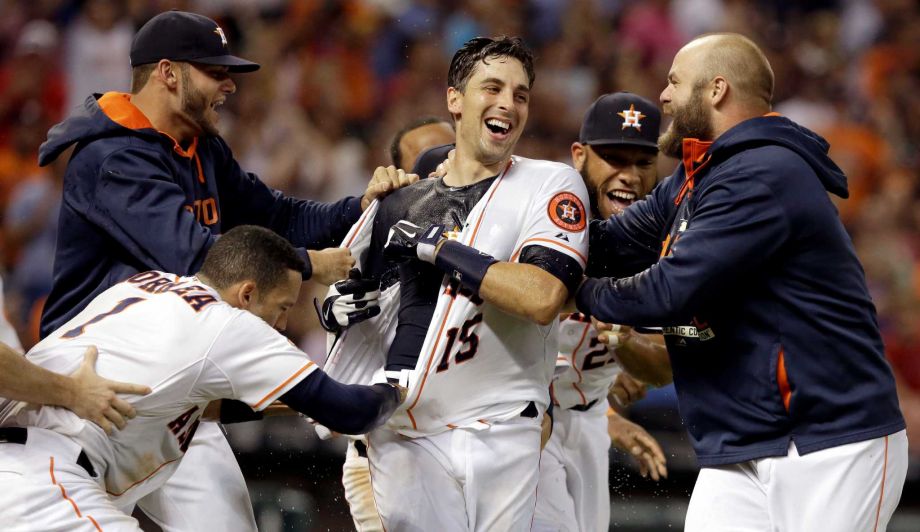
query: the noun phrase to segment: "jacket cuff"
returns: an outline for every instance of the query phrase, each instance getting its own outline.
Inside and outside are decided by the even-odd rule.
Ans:
[[[599,279],[589,277],[583,281],[576,292],[575,301],[578,311],[588,316],[592,315],[591,311],[595,305],[595,291],[603,281]]]
[[[361,201],[362,197],[350,197],[345,200],[344,211],[344,215],[349,224],[352,225],[357,222],[362,214]]]
[[[313,270],[312,266],[307,250],[304,248],[296,248],[296,251],[300,257],[304,260],[305,266],[302,272],[302,277],[303,281],[306,281],[312,277]]]

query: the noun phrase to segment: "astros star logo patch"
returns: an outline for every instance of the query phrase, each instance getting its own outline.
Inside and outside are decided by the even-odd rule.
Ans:
[[[634,104],[630,104],[630,108],[617,114],[624,119],[621,129],[625,129],[628,127],[633,127],[641,131],[641,125],[640,120],[646,116],[639,111],[634,110]]]
[[[586,226],[586,221],[585,210],[581,201],[576,195],[569,192],[560,192],[551,199],[548,206],[548,215],[552,222],[559,228],[572,232],[578,232],[584,230]]]

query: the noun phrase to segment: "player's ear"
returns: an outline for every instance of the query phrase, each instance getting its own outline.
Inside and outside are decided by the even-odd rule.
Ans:
[[[173,90],[177,88],[179,81],[179,65],[169,60],[163,59],[158,62],[155,68],[155,74],[162,82],[167,87]]]
[[[448,110],[455,118],[461,114],[462,110],[462,95],[461,91],[453,87],[449,87],[447,90],[447,102]]]
[[[244,309],[248,309],[252,306],[255,296],[256,286],[254,282],[250,281],[245,281],[239,284],[237,292],[240,308]]]
[[[587,146],[577,142],[573,142],[571,149],[571,154],[574,168],[580,172],[583,170],[587,156]]]

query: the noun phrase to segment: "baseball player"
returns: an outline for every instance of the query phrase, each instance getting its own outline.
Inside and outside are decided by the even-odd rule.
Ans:
[[[755,43],[739,34],[713,34],[694,39],[676,54],[660,97],[664,112],[674,119],[658,142],[664,154],[680,157],[682,164],[643,201],[630,205],[623,214],[592,224],[591,255],[607,262],[640,258],[657,251],[662,258],[634,277],[585,279],[575,296],[578,309],[603,321],[641,326],[663,325],[681,412],[701,467],[688,508],[686,531],[785,530],[884,530],[900,499],[907,468],[907,441],[891,369],[885,358],[876,314],[859,260],[828,193],[847,197],[847,177],[828,156],[828,143],[815,133],[771,111],[774,76],[767,58]]]
[[[383,526],[378,513],[372,490],[366,443],[363,437],[348,440],[342,478],[345,497],[357,532],[383,532]],[[390,146],[391,161],[394,168],[403,168],[404,164],[413,165],[412,174],[419,174],[417,159],[431,148],[454,142],[454,131],[450,123],[435,117],[426,117],[409,122],[394,137]],[[354,383],[370,383],[376,369],[383,367],[383,356],[373,356],[361,357],[366,366],[353,368],[351,372],[340,374],[335,358],[327,362],[325,368],[330,375],[343,382]],[[393,289],[397,279],[391,275],[382,286],[384,300],[397,303],[384,307],[393,311],[398,305],[398,288]],[[328,329],[334,329],[348,324],[346,315],[341,324],[321,314],[321,323]],[[379,354],[382,355],[392,339],[392,334],[382,335]],[[365,270],[364,274],[379,279],[382,273]],[[426,164],[421,175],[426,176],[430,173]],[[355,244],[346,238],[345,248]],[[338,302],[338,294],[332,294],[332,298]],[[350,313],[359,310],[345,308]]]
[[[392,165],[396,168],[409,169],[413,168],[420,154],[434,147],[454,142],[455,134],[452,124],[443,118],[430,116],[417,119],[408,123],[394,135],[390,145],[389,152]]]
[[[97,423],[105,432],[110,433],[113,427],[123,428],[126,420],[134,417],[135,411],[129,404],[118,397],[116,393],[137,394],[149,393],[149,387],[110,381],[98,377],[94,370],[97,354],[96,349],[88,349],[78,370],[69,376],[62,375],[48,371],[27,361],[22,355],[22,346],[14,329],[6,318],[5,313],[0,313],[0,398],[59,406],[69,409],[81,417]],[[4,308],[3,284],[0,278],[0,311]]]
[[[140,376],[153,390],[149,395],[126,398],[140,414],[130,425],[110,436],[64,409],[8,402],[0,412],[0,477],[0,518],[5,530],[36,531],[106,530],[111,531],[141,530],[129,512],[135,503],[164,484],[179,465],[210,403],[221,398],[244,402],[250,415],[279,400],[334,430],[348,434],[363,433],[383,423],[405,395],[395,385],[343,385],[331,380],[273,326],[282,330],[300,289],[303,261],[292,246],[269,229],[243,225],[227,232],[210,250],[198,275],[189,278],[156,271],[141,272],[98,295],[88,307],[29,351],[29,359],[52,371],[65,372],[75,368],[86,345],[104,346],[98,369],[104,377]]]
[[[332,355],[334,364],[345,367],[357,354],[373,356],[390,330],[385,367],[386,378],[409,385],[410,397],[388,427],[367,436],[375,498],[385,527],[397,530],[529,530],[536,496],[542,415],[549,403],[548,389],[557,350],[555,338],[556,316],[584,262],[587,191],[577,173],[566,165],[517,157],[510,155],[525,125],[533,76],[532,56],[519,38],[478,38],[470,41],[454,55],[449,74],[447,104],[455,120],[457,152],[454,169],[442,179],[422,180],[381,202],[374,218],[354,228],[352,251],[368,271],[382,271],[373,265],[382,260],[403,260],[398,269],[398,307],[386,310],[386,289],[380,294],[381,316],[345,331]]]
[[[236,89],[231,74],[254,71],[260,66],[230,54],[226,33],[210,18],[181,11],[170,11],[153,17],[138,31],[131,48],[132,94],[110,93],[90,97],[75,114],[53,128],[40,150],[40,164],[47,164],[73,146],[65,177],[56,253],[54,282],[42,318],[43,336],[63,325],[95,297],[113,284],[141,271],[162,270],[188,276],[198,270],[208,249],[222,232],[245,223],[270,228],[296,245],[306,265],[302,276],[326,284],[345,278],[354,261],[345,249],[313,250],[336,245],[370,202],[405,179],[404,173],[382,183],[377,173],[362,198],[349,198],[333,203],[319,203],[282,196],[239,167],[226,143],[217,135],[218,109]],[[207,422],[200,427],[189,451],[193,458],[166,485],[139,504],[166,531],[217,529],[256,530],[245,482],[228,443],[216,424]],[[212,483],[209,489],[201,489],[204,482]]]
[[[616,380],[629,378],[618,365],[617,352],[642,346],[663,351],[664,347],[655,343],[635,342],[608,348],[587,316],[577,313],[560,316],[559,355],[552,389],[555,403],[553,432],[540,460],[540,479],[534,531],[605,531],[609,528],[610,506],[608,482],[610,441],[635,456],[643,473],[649,472],[655,480],[666,473],[664,456],[658,444],[644,429],[620,416],[609,406],[608,397]],[[657,141],[661,114],[652,102],[630,93],[604,94],[590,106],[585,115],[578,141],[572,144],[572,159],[588,188],[593,217],[602,219],[620,213],[631,204],[644,198],[656,184]]]

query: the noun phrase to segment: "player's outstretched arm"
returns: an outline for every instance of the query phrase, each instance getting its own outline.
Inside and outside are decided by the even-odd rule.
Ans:
[[[673,381],[673,377],[669,358],[663,336],[659,334],[643,334],[635,332],[632,328],[627,326],[606,324],[593,319],[594,326],[599,330],[598,341],[607,345],[615,350],[618,360],[625,370],[638,379],[654,386],[665,386]]]
[[[661,478],[667,478],[666,458],[659,444],[645,429],[621,416],[612,409],[608,409],[608,431],[613,445],[633,456],[639,465],[640,469],[640,474],[644,477],[651,475],[652,479],[657,481]]]
[[[118,397],[117,393],[146,395],[151,390],[145,386],[112,381],[99,377],[93,369],[98,355],[95,347],[88,348],[84,355],[84,360],[79,369],[68,377],[47,370],[29,362],[21,355],[4,344],[0,344],[0,396],[10,399],[48,405],[61,406],[72,410],[79,416],[94,422],[110,434],[114,426],[120,429],[125,426],[126,420],[135,417],[135,410],[130,404]]]
[[[341,384],[328,376],[321,369],[313,372],[290,390],[279,398],[282,402],[326,427],[332,431],[351,435],[364,434],[382,425],[405,399],[406,389],[390,384],[375,384],[370,386]]]

